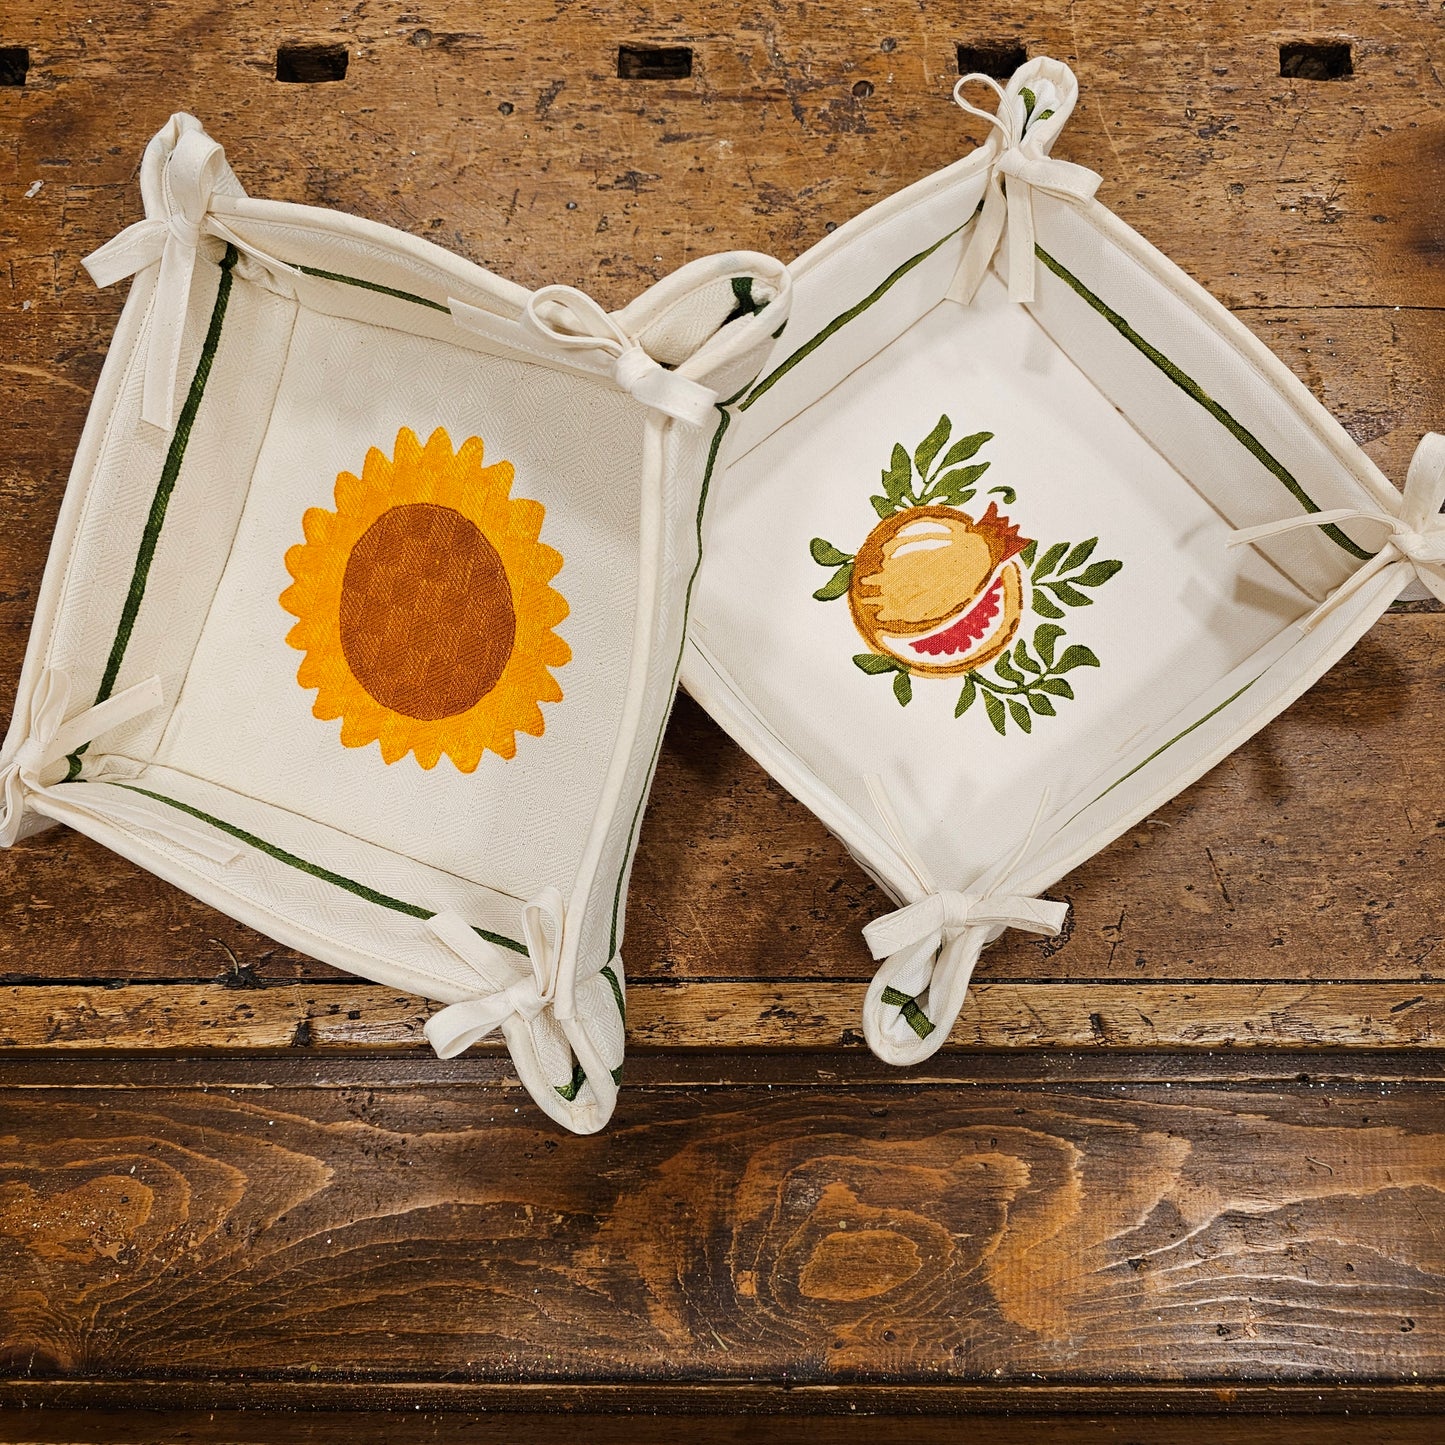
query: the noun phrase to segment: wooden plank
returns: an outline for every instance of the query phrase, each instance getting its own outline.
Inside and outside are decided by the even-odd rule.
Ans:
[[[171,108],[190,107],[209,121],[257,193],[357,210],[454,245],[526,283],[585,281],[609,302],[697,254],[733,244],[793,254],[869,203],[953,159],[981,132],[949,104],[958,43],[1013,37],[1077,66],[1084,98],[1062,150],[1106,175],[1103,196],[1233,304],[1442,304],[1441,201],[1429,178],[1441,141],[1441,98],[1431,62],[1443,34],[1439,9],[1394,0],[1332,4],[1322,16],[1283,0],[1245,6],[1171,7],[1166,30],[1141,26],[1132,7],[1047,0],[1025,18],[1002,0],[944,17],[892,2],[816,19],[752,2],[721,12],[696,2],[644,17],[596,2],[569,6],[564,24],[543,0],[513,0],[485,27],[465,0],[435,0],[421,16],[321,2],[299,13],[182,0],[158,24],[149,12],[124,7],[96,18],[32,0],[13,0],[6,17],[7,42],[31,47],[32,69],[24,91],[4,97],[16,144],[2,155],[13,176],[47,181],[25,213],[73,238],[38,275],[71,285],[77,255],[113,231],[117,210],[134,207],[130,176],[141,146]],[[1279,43],[1323,29],[1353,42],[1354,76],[1333,84],[1280,78]],[[280,85],[273,78],[278,43],[339,42],[351,52],[345,81],[320,86]],[[692,47],[692,76],[664,83],[617,79],[618,44],[639,41]]]
[[[1016,1384],[1040,1377],[1056,1385],[1210,1383],[1235,1386],[1430,1381],[1445,1372],[1445,1247],[1439,1226],[1445,1183],[1445,1095],[1411,1082],[1217,1088],[1161,1081],[1014,1085],[980,1080],[924,1089],[659,1087],[629,1090],[607,1134],[561,1141],[512,1090],[488,1085],[309,1087],[294,1066],[260,1089],[225,1087],[195,1064],[168,1069],[193,1085],[135,1086],[124,1061],[108,1065],[112,1086],[9,1088],[0,1093],[0,1338],[10,1380],[327,1381],[353,1388],[399,1379],[659,1386],[783,1380],[794,1386]]]
[[[527,1441],[531,1445],[668,1445],[684,1437],[701,1445],[792,1445],[805,1427],[809,1445],[937,1445],[966,1439],[973,1445],[1033,1445],[1041,1436],[1054,1445],[1138,1445],[1142,1441],[1207,1438],[1215,1445],[1358,1445],[1363,1433],[1372,1445],[1437,1445],[1441,1422],[1438,1416],[1326,1415],[1264,1418],[1190,1414],[1001,1416],[969,1412],[966,1417],[888,1416],[858,1413],[855,1395],[853,1416],[809,1420],[804,1427],[792,1416],[737,1415],[727,1420],[692,1415],[508,1414],[407,1413],[404,1432],[410,1445]],[[123,1413],[46,1409],[0,1413],[0,1442],[9,1445],[148,1445],[160,1440],[179,1440],[191,1445],[273,1445],[280,1438],[292,1445],[394,1445],[399,1425],[394,1412],[349,1410],[305,1413],[252,1407],[233,1412],[141,1410]]]
[[[327,5],[308,8],[304,39],[338,38],[354,52],[345,83],[284,87],[268,77],[277,40],[299,37],[267,11],[174,6],[164,28],[124,11],[97,25],[27,0],[7,12],[6,31],[33,47],[30,84],[0,97],[13,146],[0,149],[0,185],[43,188],[5,212],[10,313],[0,384],[7,443],[0,465],[0,701],[10,697],[63,479],[120,297],[91,289],[77,258],[136,214],[134,158],[162,113],[155,86],[206,115],[258,192],[348,207],[454,244],[524,280],[579,279],[612,299],[697,252],[735,242],[792,252],[853,211],[959,153],[962,121],[943,98],[952,45],[1020,30],[1013,12],[987,5],[953,28],[887,6],[843,17],[824,34],[804,19],[747,9],[720,22],[700,6],[625,37],[607,7],[574,7],[561,31],[549,6],[512,0],[505,27],[478,33],[461,6],[443,4],[420,23]],[[1103,194],[1247,315],[1398,477],[1417,433],[1445,412],[1437,352],[1436,198],[1414,164],[1441,132],[1434,89],[1419,85],[1442,19],[1412,7],[1352,5],[1330,13],[1357,44],[1355,79],[1335,85],[1270,79],[1278,39],[1299,29],[1291,6],[1173,17],[1167,44],[1141,34],[1132,16],[1045,5],[1024,30],[1029,46],[1074,58],[1086,90],[1069,153],[1112,174]],[[1075,933],[1063,946],[1010,939],[985,965],[990,978],[1420,978],[1441,935],[1435,860],[1398,809],[1438,795],[1437,623],[1409,622],[1344,672],[1347,690],[1303,703],[1304,733],[1285,722],[1185,803],[1066,882],[1077,907]],[[628,948],[641,977],[867,976],[856,925],[887,906],[832,841],[697,718],[683,714],[669,741],[636,875]],[[274,979],[335,977],[76,839],[50,836],[0,861],[9,930],[0,943],[0,977],[214,978],[238,964]],[[621,82],[611,73],[618,39],[672,38],[695,46],[693,82]],[[1343,818],[1353,829],[1338,862],[1299,841],[1338,837]],[[1365,731],[1323,725],[1342,704]],[[303,166],[275,136],[305,137]],[[1356,743],[1375,766],[1355,780]],[[1319,774],[1299,748],[1326,750]],[[1266,800],[1252,790],[1262,772],[1275,788]],[[657,250],[617,241],[655,235]]]
[[[1445,984],[1140,984],[994,983],[974,987],[946,1049],[970,1051],[1051,1048],[1091,1050],[1445,1049]],[[422,1027],[436,1007],[412,996],[360,983],[270,985],[263,989],[228,989],[210,984],[139,984],[118,988],[84,985],[32,985],[0,989],[0,1052],[262,1053],[279,1050],[427,1053]],[[862,985],[839,986],[834,982],[768,983],[751,981],[635,984],[628,993],[629,1045],[634,1051],[733,1048],[816,1050],[861,1047]],[[504,1054],[504,1044],[493,1038],[474,1047]]]

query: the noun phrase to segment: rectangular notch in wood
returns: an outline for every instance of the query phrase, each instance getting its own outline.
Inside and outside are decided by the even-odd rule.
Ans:
[[[276,80],[287,83],[310,84],[343,80],[347,72],[349,57],[347,47],[341,44],[332,44],[287,45],[279,46],[276,55]]]
[[[693,53],[690,47],[678,46],[624,46],[618,49],[617,74],[619,78],[631,80],[664,80],[688,78],[692,75]]]
[[[1285,41],[1279,45],[1280,71],[1281,77],[1309,80],[1337,80],[1353,76],[1352,48],[1348,40]]]
[[[972,43],[958,43],[957,48],[957,65],[959,75],[980,73],[1005,82],[1027,59],[1026,46],[1017,40],[997,40]]]
[[[30,63],[29,50],[23,47],[0,47],[0,86],[24,87]]]

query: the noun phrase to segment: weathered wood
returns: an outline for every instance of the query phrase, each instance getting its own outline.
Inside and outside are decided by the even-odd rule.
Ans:
[[[250,1409],[230,1412],[142,1410],[124,1413],[46,1409],[0,1413],[0,1443],[17,1445],[151,1445],[162,1440],[198,1445],[274,1445],[280,1437],[293,1445],[394,1445],[402,1428],[408,1445],[480,1445],[524,1439],[531,1445],[669,1445],[684,1437],[701,1445],[794,1445],[804,1428],[809,1445],[940,1445],[967,1440],[972,1445],[1034,1445],[1041,1437],[1054,1445],[1138,1445],[1145,1441],[1207,1439],[1216,1445],[1358,1445],[1364,1435],[1372,1445],[1438,1445],[1441,1421],[1438,1416],[1353,1413],[1280,1420],[1192,1414],[1026,1416],[979,1413],[965,1397],[943,1419],[914,1413],[885,1416],[872,1414],[879,1391],[864,1386],[837,1403],[841,1414],[800,1425],[796,1418],[748,1414],[722,1420],[677,1414],[458,1414],[408,1412],[400,1422],[394,1414],[351,1410],[277,1414]],[[735,1389],[713,1395],[724,1407],[744,1392]],[[895,1397],[895,1404],[905,1410],[915,1402]]]
[[[948,102],[958,43],[1014,36],[1077,67],[1084,95],[1063,150],[1105,173],[1104,197],[1233,305],[1441,305],[1441,205],[1430,175],[1441,140],[1442,97],[1430,62],[1443,34],[1439,9],[1398,1],[1333,5],[1321,15],[1280,0],[1248,6],[1163,6],[1144,27],[1133,7],[1049,0],[1026,18],[999,0],[947,17],[887,4],[817,19],[751,2],[722,13],[698,4],[646,16],[593,3],[559,12],[538,0],[514,0],[485,27],[465,0],[436,0],[422,15],[322,2],[299,12],[179,3],[159,23],[151,11],[121,8],[94,22],[32,0],[8,7],[6,34],[33,52],[28,85],[2,97],[16,143],[6,158],[14,176],[48,181],[25,211],[27,230],[67,231],[64,249],[27,248],[23,261],[36,283],[73,284],[77,256],[134,214],[133,160],[170,108],[191,107],[211,124],[256,192],[357,210],[447,242],[527,283],[585,281],[610,301],[692,256],[732,244],[793,253],[874,200],[955,158],[980,131]],[[1354,77],[1334,84],[1280,78],[1278,43],[1323,28],[1353,40]],[[275,83],[276,45],[301,40],[345,44],[351,60],[345,81],[317,87]],[[617,79],[617,46],[635,41],[692,46],[692,77],[664,83]]]
[[[1016,1086],[980,1082],[923,1089],[634,1087],[605,1135],[559,1141],[514,1090],[472,1086],[332,1088],[276,1080],[270,1088],[126,1087],[123,1062],[109,1069],[121,1086],[0,1090],[0,1330],[6,1374],[40,1378],[344,1379],[358,1385],[415,1373],[497,1382],[718,1383],[755,1377],[801,1384],[1051,1381],[1298,1383],[1433,1379],[1445,1370],[1445,1248],[1439,1227],[1445,1184],[1445,1097],[1415,1084],[1223,1089],[1166,1082]]]
[[[692,13],[637,29],[602,7],[573,9],[560,27],[550,7],[513,1],[496,31],[448,4],[416,20],[310,6],[302,29],[265,11],[173,9],[164,26],[124,10],[97,26],[24,0],[5,22],[33,51],[28,86],[0,93],[0,120],[16,139],[0,156],[0,184],[12,198],[43,182],[4,213],[11,306],[0,373],[9,443],[0,468],[0,700],[10,696],[66,466],[120,297],[92,289],[77,259],[135,215],[134,158],[168,105],[190,105],[208,119],[258,193],[348,207],[453,244],[525,281],[580,280],[612,300],[695,253],[734,242],[793,252],[838,220],[959,153],[968,124],[945,99],[953,45],[1021,31],[1011,11],[985,9],[944,27],[874,8],[825,28],[768,12]],[[1167,46],[1141,36],[1132,12],[1050,5],[1023,27],[1028,46],[1072,59],[1085,91],[1064,148],[1107,174],[1104,196],[1245,314],[1398,477],[1417,433],[1445,412],[1436,353],[1440,203],[1419,162],[1443,130],[1435,88],[1421,85],[1442,18],[1406,5],[1337,7],[1330,21],[1356,40],[1355,77],[1337,85],[1274,78],[1278,42],[1300,26],[1291,7],[1170,12]],[[1440,793],[1433,748],[1438,621],[1409,620],[1343,671],[1374,770],[1355,785],[1358,731],[1322,727],[1343,699],[1318,695],[1303,703],[1308,738],[1282,724],[1202,788],[1216,814],[1185,802],[1066,882],[1076,899],[1075,934],[1064,947],[1012,939],[989,956],[986,977],[1420,977],[1442,933],[1434,864],[1400,807]],[[694,717],[671,736],[638,864],[628,947],[635,977],[864,977],[869,970],[856,925],[886,905],[823,832]],[[76,839],[45,838],[0,863],[7,914],[0,977],[209,978],[241,962],[272,978],[331,976]],[[319,87],[277,85],[268,72],[277,42],[338,39],[353,52],[346,81]],[[620,82],[612,72],[619,41],[673,38],[695,47],[689,82]],[[1310,844],[1368,816],[1336,862]]]
[[[945,1049],[1356,1049],[1445,1048],[1445,987],[1440,984],[1081,984],[1020,982],[976,985]],[[415,997],[358,982],[226,989],[213,984],[13,986],[0,991],[0,1052],[187,1053],[301,1051],[430,1052],[421,1029],[436,1006]],[[859,1029],[863,986],[826,983],[698,982],[673,984],[643,982],[628,991],[629,1047],[664,1051],[725,1048],[824,1050],[863,1046]],[[505,1044],[493,1037],[475,1048],[505,1054]]]

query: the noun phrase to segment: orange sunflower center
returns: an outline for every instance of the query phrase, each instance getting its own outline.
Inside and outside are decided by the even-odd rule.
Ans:
[[[368,528],[351,552],[345,568],[340,600],[340,638],[344,656],[357,680],[376,701],[402,715],[421,720],[438,720],[468,711],[496,686],[513,651],[517,619],[508,577],[498,551],[474,523],[454,509],[431,503],[412,503],[390,508]]]

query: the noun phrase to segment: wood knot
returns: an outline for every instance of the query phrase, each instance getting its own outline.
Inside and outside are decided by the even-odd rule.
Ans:
[[[915,1241],[892,1229],[835,1230],[819,1239],[799,1274],[799,1290],[805,1297],[838,1302],[856,1301],[881,1295],[912,1278],[924,1263]]]

